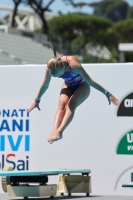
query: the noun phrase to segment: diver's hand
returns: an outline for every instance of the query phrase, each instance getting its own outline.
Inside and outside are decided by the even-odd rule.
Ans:
[[[41,110],[39,106],[39,103],[35,101],[33,103],[27,111],[29,112],[35,108],[38,108],[36,109]]]
[[[120,100],[116,99],[116,97],[111,94],[109,98],[109,99],[115,106],[119,105],[119,101]]]

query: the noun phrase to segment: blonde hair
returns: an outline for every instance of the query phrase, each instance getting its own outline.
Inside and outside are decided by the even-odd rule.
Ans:
[[[60,57],[52,57],[54,58],[50,59],[47,65],[48,68],[50,73],[54,75],[56,74],[58,70],[60,70],[63,66],[63,65],[62,61]]]

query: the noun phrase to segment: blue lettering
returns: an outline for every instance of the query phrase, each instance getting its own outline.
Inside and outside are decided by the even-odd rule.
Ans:
[[[12,113],[11,117],[15,117],[13,116],[18,117],[17,111],[14,109]]]
[[[10,130],[7,120],[3,120],[1,126],[0,127],[0,131],[3,131],[4,129],[8,131],[10,131]]]
[[[31,136],[27,135],[25,137],[25,151],[30,151],[30,137]]]
[[[6,136],[2,135],[0,137],[0,151],[5,151],[5,137]]]
[[[11,161],[7,159],[6,158],[7,163],[9,163],[13,165],[12,169],[13,167],[13,171],[14,170],[16,166],[15,162]]]
[[[26,163],[26,170],[30,169],[29,168],[29,160],[28,162],[29,156],[26,156],[26,160],[27,158]]]
[[[29,120],[26,120],[26,131],[29,131]]]
[[[17,166],[17,170],[25,170],[25,162],[23,160],[19,160],[17,161],[22,163]]]
[[[12,131],[13,131],[17,130],[14,128],[16,127],[20,130],[18,131],[23,131],[23,120],[20,120],[20,124],[18,124],[16,120],[12,120]]]
[[[24,114],[25,109],[19,109],[19,110],[21,113],[21,117],[25,116],[24,115],[23,112]]]
[[[5,161],[13,166],[10,167],[12,167],[14,171],[14,169],[21,170],[29,170],[29,156],[26,156],[26,160],[25,161],[23,160],[18,160],[17,163],[11,160],[10,161],[10,157],[16,157],[15,154],[8,154],[5,160],[5,156],[3,153],[1,160],[0,167],[1,171],[5,166]]]
[[[28,111],[27,113],[27,117],[29,117],[30,113]]]
[[[13,137],[12,135],[6,135],[8,136],[2,135],[0,135],[0,151],[5,151],[5,141],[7,136],[9,143],[12,150],[13,151],[18,151],[19,148],[23,137],[23,135],[18,135],[16,143],[14,142]],[[24,142],[25,142],[24,147],[24,151],[30,151],[30,135],[25,135]]]
[[[12,151],[18,151],[18,149],[20,145],[23,135],[19,135],[17,140],[16,145],[14,144],[13,140],[12,135],[8,135],[7,137],[8,137],[9,142],[12,149]]]
[[[2,170],[5,166],[4,162],[5,158],[4,160],[4,155],[2,155]]]
[[[3,114],[2,117],[6,117],[5,116],[9,117],[10,115],[10,111],[9,108],[6,112],[6,110],[3,110]]]
[[[18,110],[16,109],[11,110],[9,109],[6,110],[4,109],[0,111],[0,115],[3,117],[24,117],[24,113],[25,115],[25,116],[29,117],[29,112],[27,112],[27,109],[19,109]]]

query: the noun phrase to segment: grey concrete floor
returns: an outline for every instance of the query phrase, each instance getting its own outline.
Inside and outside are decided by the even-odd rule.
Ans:
[[[72,195],[71,197],[65,196],[58,196],[54,197],[54,200],[64,200],[62,199],[66,200],[70,199],[75,200],[133,200],[133,196],[97,196],[91,195],[88,197],[87,197],[83,195],[82,196],[76,195]],[[10,198],[6,195],[8,194],[0,194],[0,200],[16,200],[25,199],[23,198]],[[44,198],[29,198],[29,200],[50,200],[50,198],[46,198],[48,197]]]

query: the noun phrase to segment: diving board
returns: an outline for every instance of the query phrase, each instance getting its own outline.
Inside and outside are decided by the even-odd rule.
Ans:
[[[91,177],[88,175],[92,172],[91,171],[90,169],[49,169],[41,170],[15,171],[10,167],[4,167],[2,171],[0,173],[2,185],[4,192],[7,192],[9,197],[24,197],[25,200],[29,197],[42,197],[47,196],[54,197],[58,191],[61,195],[65,195],[63,194],[67,192],[70,197],[71,193],[85,193],[88,197],[90,192],[91,194]],[[53,175],[57,175],[59,176],[57,184],[48,184],[48,176],[55,176]]]
[[[91,170],[89,169],[50,169],[52,170],[45,169],[47,170],[38,170],[32,171],[34,170],[23,171],[25,170],[19,171],[2,171],[0,172],[0,176],[30,176],[35,175],[33,176],[49,175],[54,175],[65,174],[63,175],[68,174],[74,173],[77,174],[75,173],[87,174],[91,173]]]

